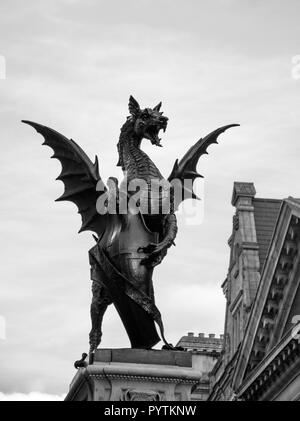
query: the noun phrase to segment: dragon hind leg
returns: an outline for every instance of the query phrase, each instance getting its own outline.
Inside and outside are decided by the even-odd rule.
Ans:
[[[90,352],[90,356],[96,350],[99,345],[101,341],[102,333],[102,323],[104,314],[109,304],[113,303],[112,302],[111,298],[106,288],[99,283],[100,282],[93,281],[92,286],[92,292],[93,294],[90,311],[91,317],[92,327],[89,336]]]

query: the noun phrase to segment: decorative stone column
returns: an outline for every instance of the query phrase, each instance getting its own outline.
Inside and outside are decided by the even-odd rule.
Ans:
[[[251,306],[256,293],[260,277],[260,268],[257,238],[256,233],[256,228],[254,214],[253,200],[256,194],[256,191],[253,183],[239,182],[235,182],[234,185],[232,200],[232,205],[236,207],[236,214],[234,218],[234,226],[239,232],[239,247],[240,247],[242,262],[243,278],[242,286],[244,297],[244,305],[248,308]]]
[[[64,400],[71,401],[186,401],[191,400],[191,388],[200,382],[200,373],[192,368],[192,354],[185,351],[153,350],[129,349],[100,349],[96,351],[93,364],[79,369],[70,386],[69,393]]]
[[[236,209],[233,221],[232,234],[228,242],[231,250],[229,267],[227,276],[222,286],[226,299],[225,346],[225,351],[224,360],[227,365],[235,353],[243,337],[248,320],[251,308],[257,289],[260,277],[259,247],[257,240],[254,203],[256,191],[253,183],[245,182],[235,182],[233,187],[232,204]]]

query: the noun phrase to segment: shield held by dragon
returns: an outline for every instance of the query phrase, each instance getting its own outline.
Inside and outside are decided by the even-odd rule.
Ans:
[[[176,161],[169,177],[165,179],[148,155],[141,148],[142,139],[148,139],[154,146],[161,146],[160,131],[167,128],[168,119],[161,111],[161,103],[152,108],[142,108],[131,95],[129,101],[129,116],[122,127],[117,147],[119,156],[118,165],[123,169],[124,177],[119,186],[117,179],[110,178],[106,187],[100,176],[97,155],[94,164],[75,141],[46,126],[25,120],[22,121],[31,126],[44,137],[44,145],[50,146],[54,152],[52,158],[59,159],[63,169],[57,179],[64,183],[64,193],[56,201],[70,201],[76,204],[82,220],[80,231],[93,231],[96,244],[89,252],[93,296],[91,306],[91,315],[92,327],[89,335],[90,355],[94,353],[101,341],[103,316],[108,306],[113,303],[117,310],[127,332],[132,348],[150,349],[162,339],[167,347],[172,347],[165,338],[163,325],[160,313],[155,304],[152,278],[154,267],[161,263],[168,250],[174,243],[177,231],[177,225],[175,213],[182,200],[189,198],[197,198],[192,188],[187,187],[186,180],[191,180],[190,187],[197,177],[201,177],[196,168],[200,157],[207,153],[207,147],[216,142],[219,135],[237,124],[226,125],[217,129],[194,144],[181,159]],[[140,197],[146,198],[148,213],[138,206],[138,211],[132,212],[129,205],[126,212],[120,210],[120,202],[128,204],[136,192],[128,189],[129,184],[138,180]],[[107,203],[113,196],[116,202],[115,212],[100,212],[97,203]],[[159,192],[153,190],[153,180],[164,186]],[[165,201],[169,204],[166,213],[164,205]],[[154,206],[158,211],[150,211]]]

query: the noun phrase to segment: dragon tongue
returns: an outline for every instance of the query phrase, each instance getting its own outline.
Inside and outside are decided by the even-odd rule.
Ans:
[[[161,143],[159,142],[161,142],[161,138],[157,137],[156,142],[155,144],[160,147],[162,147]]]

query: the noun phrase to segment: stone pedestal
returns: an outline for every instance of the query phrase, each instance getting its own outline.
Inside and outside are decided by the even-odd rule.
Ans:
[[[192,368],[192,353],[181,351],[127,349],[101,349],[96,351],[93,364],[88,365],[84,368],[80,368],[71,383],[69,393],[64,400],[71,401],[190,401],[192,387],[199,383],[200,372]]]

